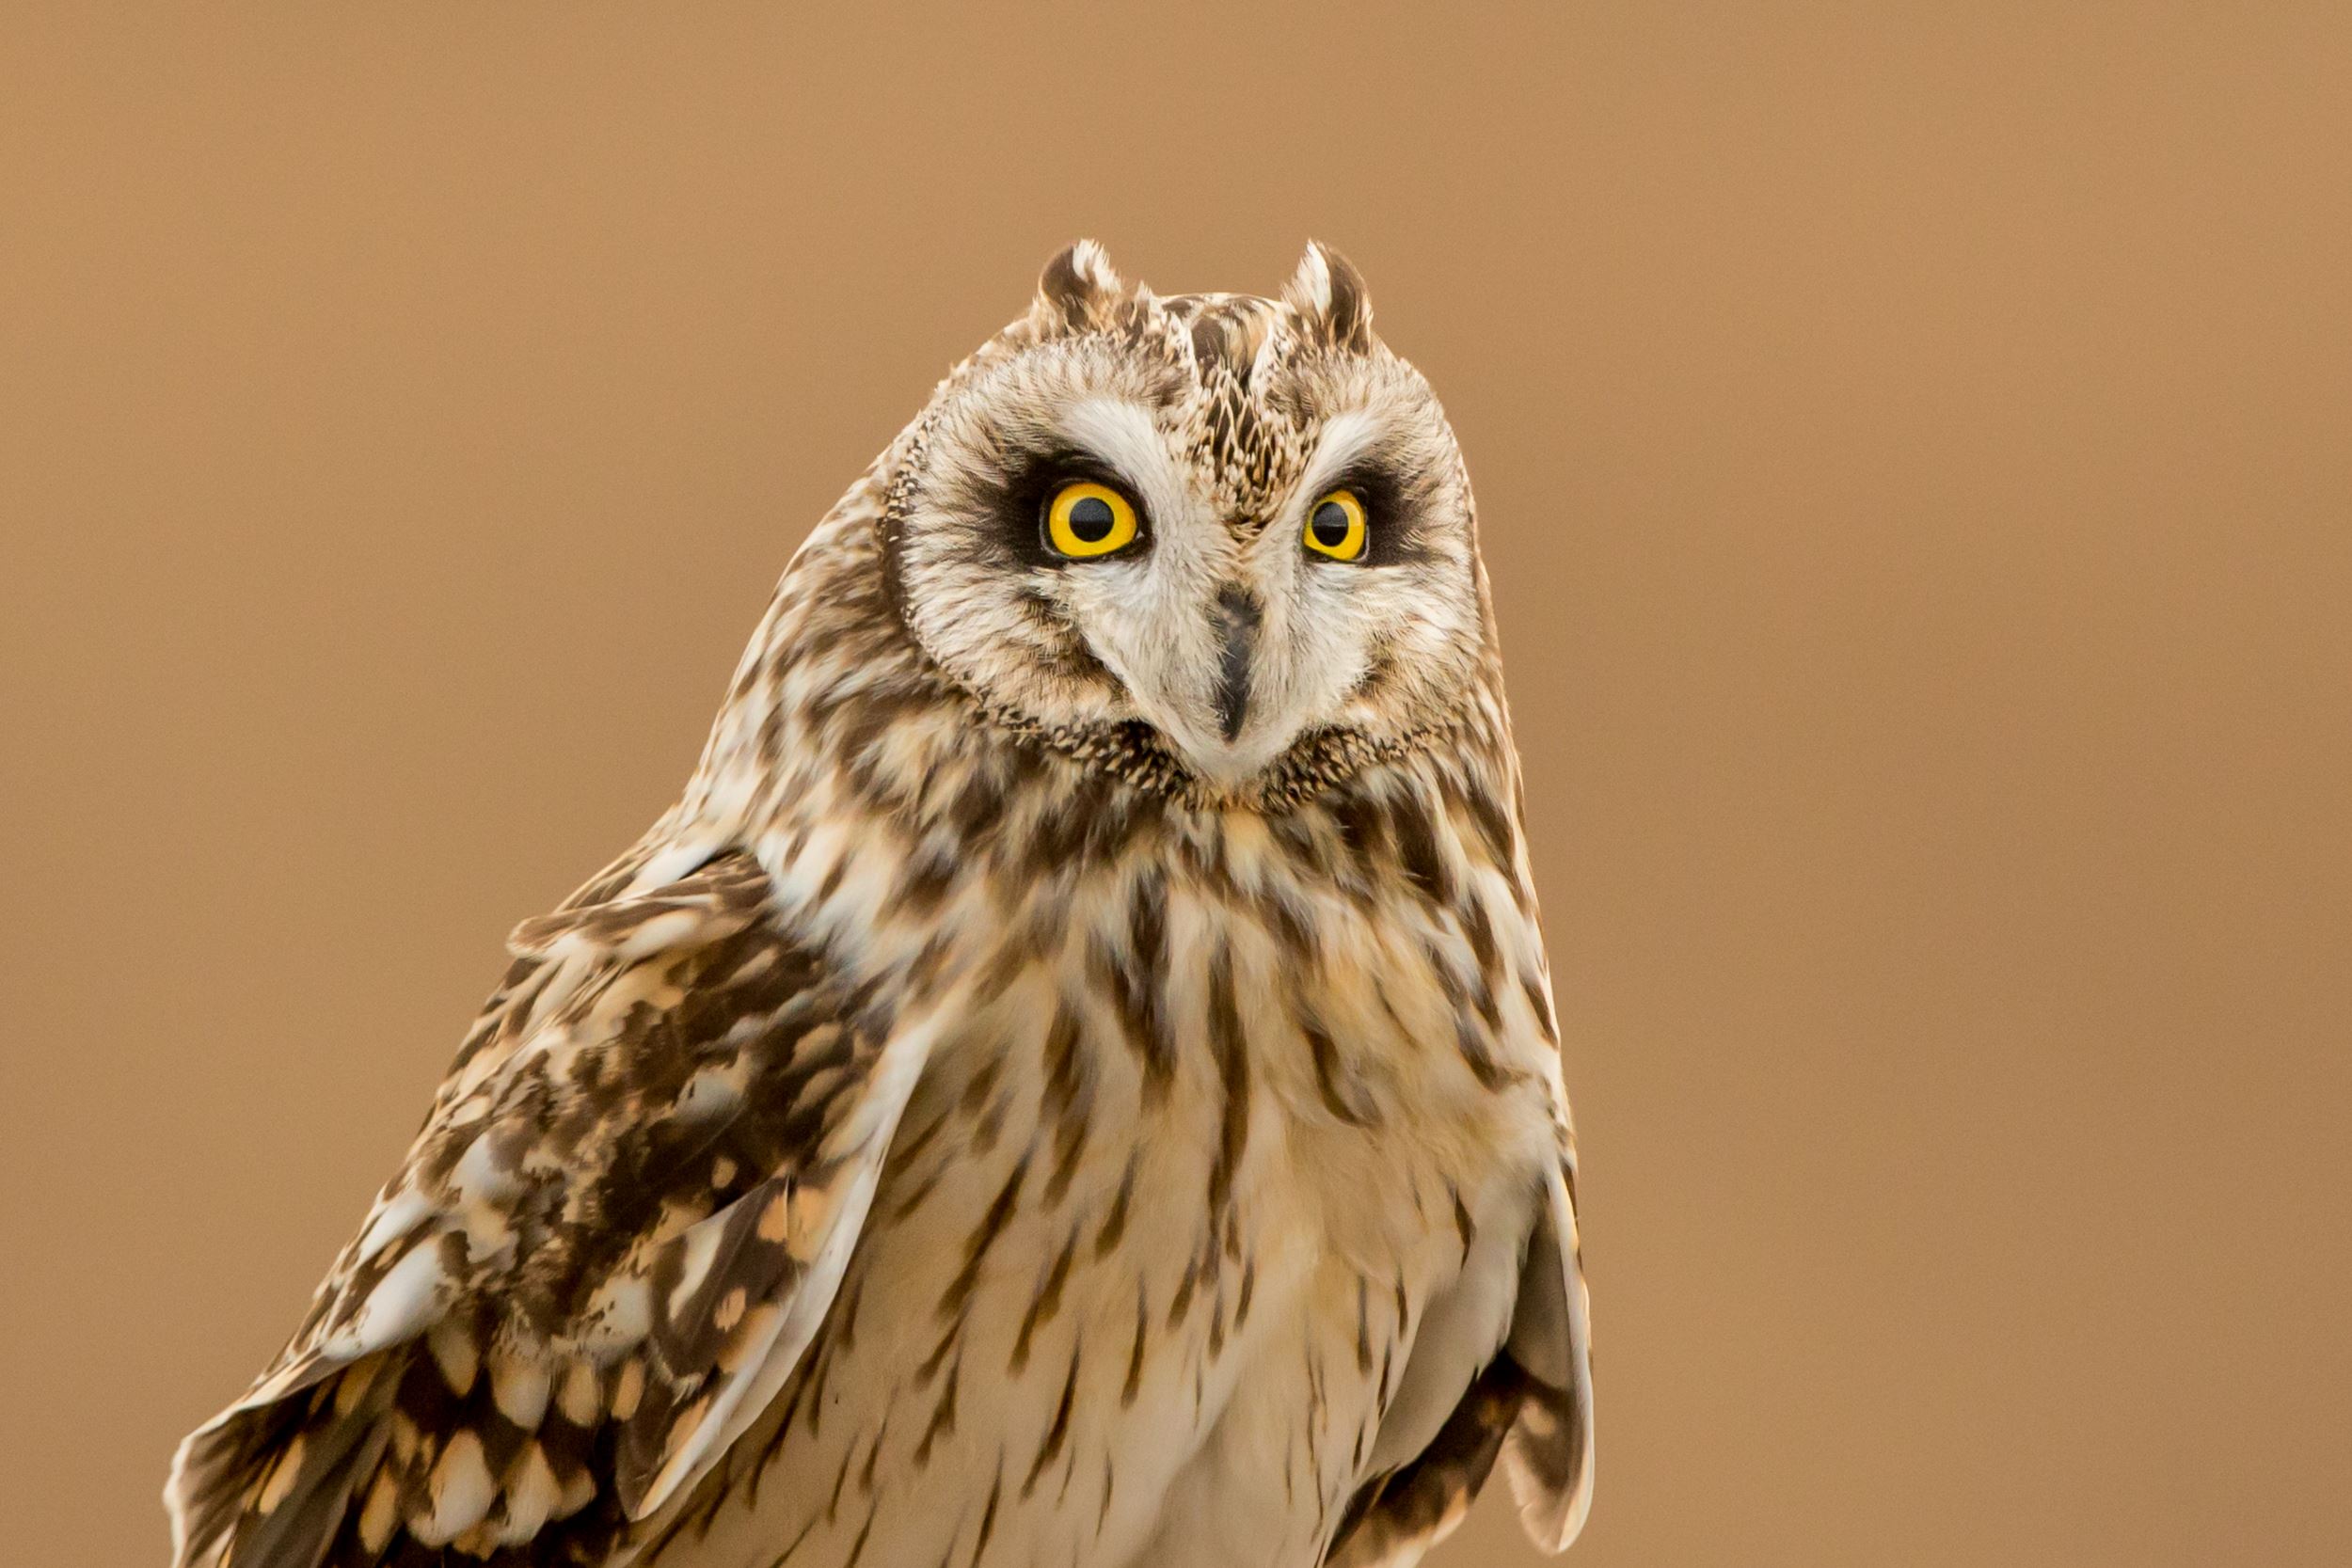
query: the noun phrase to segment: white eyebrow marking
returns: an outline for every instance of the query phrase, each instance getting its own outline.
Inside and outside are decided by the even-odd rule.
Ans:
[[[1326,420],[1314,453],[1303,470],[1295,497],[1295,504],[1302,507],[1320,496],[1332,479],[1337,477],[1375,444],[1382,430],[1379,422],[1369,411],[1350,408]]]
[[[1061,422],[1062,435],[1116,467],[1125,477],[1141,486],[1165,476],[1168,466],[1164,445],[1150,412],[1131,402],[1111,397],[1091,397],[1071,405]]]
[[[1146,514],[1164,522],[1177,515],[1185,505],[1186,488],[1152,413],[1140,405],[1123,399],[1099,396],[1085,399],[1069,407],[1060,423],[1061,433],[1077,446],[1104,461],[1138,490]]]

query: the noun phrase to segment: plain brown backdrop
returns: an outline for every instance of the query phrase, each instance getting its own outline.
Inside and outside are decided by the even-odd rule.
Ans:
[[[1022,308],[1041,261],[1079,233],[1162,289],[1273,290],[1316,234],[1367,273],[1387,339],[1432,376],[1471,456],[1497,586],[1582,1140],[1598,1363],[1599,1490],[1581,1564],[2338,1564],[2352,1560],[2352,26],[2339,7],[2009,5],[1208,10],[1196,6],[821,16],[798,8],[58,6],[0,18],[0,1039],[5,1053],[0,1557],[25,1565],[161,1561],[157,1489],[170,1445],[271,1355],[413,1129],[516,919],[545,910],[666,805],[789,549],[956,358]],[[1443,1560],[1531,1561],[1493,1498]]]

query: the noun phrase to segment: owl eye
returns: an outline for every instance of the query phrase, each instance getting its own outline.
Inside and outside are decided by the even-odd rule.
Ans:
[[[1352,562],[1364,555],[1368,541],[1368,528],[1365,509],[1358,493],[1343,487],[1325,494],[1309,511],[1303,538],[1307,548],[1336,561]]]
[[[1045,521],[1046,542],[1057,554],[1069,559],[1099,558],[1125,548],[1136,540],[1138,530],[1136,509],[1126,498],[1105,485],[1089,482],[1066,483],[1054,493],[1048,504]]]

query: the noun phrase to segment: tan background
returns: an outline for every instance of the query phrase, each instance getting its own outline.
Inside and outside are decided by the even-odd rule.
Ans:
[[[841,23],[711,7],[61,7],[0,25],[0,950],[6,1085],[0,1559],[31,1565],[160,1561],[167,1449],[270,1354],[411,1131],[516,919],[546,909],[667,803],[788,549],[955,358],[1021,308],[1039,263],[1081,232],[1161,288],[1272,289],[1316,233],[1366,271],[1389,340],[1432,375],[1472,457],[1497,578],[1584,1148],[1599,1362],[1600,1490],[1581,1564],[2330,1564],[2352,1560],[2348,1041],[2352,1043],[2352,27],[2336,6],[1580,6],[1448,17],[1348,7],[1287,20],[1181,7]],[[1490,1501],[1445,1561],[1526,1561],[1503,1507]]]

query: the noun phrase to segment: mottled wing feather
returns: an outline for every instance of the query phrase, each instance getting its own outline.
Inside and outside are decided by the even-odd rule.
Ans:
[[[1561,1167],[1549,1177],[1520,1275],[1520,1287],[1504,1343],[1471,1383],[1434,1437],[1419,1453],[1367,1481],[1351,1499],[1325,1556],[1326,1568],[1408,1568],[1459,1526],[1501,1456],[1530,1538],[1544,1551],[1564,1551],[1581,1530],[1591,1502],[1592,1427],[1586,1293],[1581,1269],[1571,1183],[1572,1156],[1565,1156]]]
[[[1430,1444],[1411,1461],[1364,1485],[1351,1501],[1324,1560],[1328,1568],[1407,1568],[1456,1528],[1486,1481],[1525,1398],[1527,1375],[1508,1354],[1502,1354],[1479,1374]]]
[[[1503,1464],[1529,1536],[1542,1550],[1561,1552],[1578,1536],[1589,1513],[1593,1484],[1593,1420],[1587,1289],[1582,1275],[1570,1151],[1546,1185],[1548,1218],[1537,1223],[1505,1352],[1528,1375],[1527,1388],[1502,1449]]]
[[[832,1294],[913,1072],[878,1072],[887,1031],[769,921],[766,879],[749,857],[731,853],[648,888],[616,873],[588,899],[516,931],[517,960],[469,1040],[405,1163],[326,1283],[295,1340],[246,1397],[183,1444],[167,1490],[180,1564],[275,1568],[442,1561],[596,1561],[628,1522],[654,1511],[717,1456],[807,1340]]]

